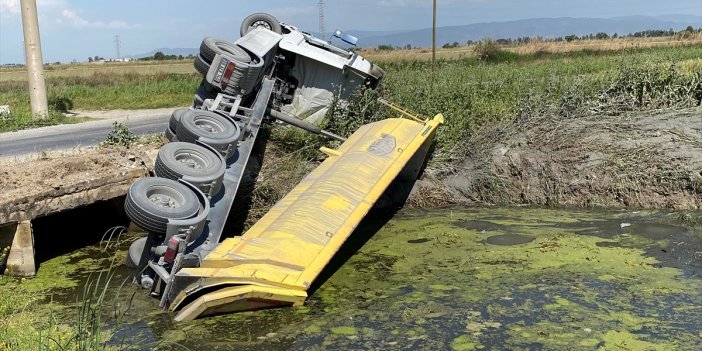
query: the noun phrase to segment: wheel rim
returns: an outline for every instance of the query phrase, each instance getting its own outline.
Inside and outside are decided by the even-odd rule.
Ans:
[[[209,164],[206,159],[199,155],[188,152],[177,152],[175,155],[175,159],[181,164],[185,167],[191,169],[195,170],[199,170],[206,169]]]
[[[224,126],[218,122],[210,119],[200,118],[195,118],[195,125],[200,129],[208,133],[214,134],[218,134],[224,132]]]
[[[252,28],[263,27],[266,29],[271,30],[272,28],[271,24],[266,21],[262,20],[257,20],[259,21],[255,21],[250,27]]]
[[[154,186],[146,190],[146,195],[150,202],[152,202],[156,207],[170,209],[175,209],[181,207],[185,200],[183,196],[176,190],[169,187]]]

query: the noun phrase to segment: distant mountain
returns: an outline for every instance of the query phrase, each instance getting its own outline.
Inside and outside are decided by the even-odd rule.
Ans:
[[[441,27],[437,29],[437,45],[456,42],[465,43],[470,40],[476,41],[486,38],[498,39],[503,38],[534,37],[554,38],[570,35],[584,35],[605,32],[611,35],[615,33],[622,35],[652,29],[668,29],[681,30],[690,25],[696,28],[702,27],[702,16],[686,15],[664,15],[655,17],[645,16],[635,16],[604,19],[594,18],[544,18],[520,20],[516,21],[480,23],[458,26]],[[393,33],[362,33],[349,31],[349,33],[359,37],[359,46],[369,48],[383,44],[397,46],[404,46],[409,44],[415,47],[431,47],[431,28]]]
[[[573,35],[579,36],[601,32],[612,34],[617,33],[621,35],[647,30],[660,29],[668,29],[681,30],[690,25],[696,28],[702,27],[702,16],[688,15],[662,15],[658,16],[638,16],[618,17],[606,19],[592,18],[544,18],[502,22],[479,23],[459,26],[442,27],[437,29],[437,45],[456,42],[465,43],[469,40],[477,41],[486,38],[498,39],[503,38],[536,37],[552,38]],[[350,30],[344,31],[359,38],[359,46],[367,48],[376,47],[381,44],[398,46],[431,47],[431,27],[426,29],[399,31],[376,31]],[[198,48],[160,48],[147,53],[125,56],[129,58],[140,58],[153,56],[156,52],[160,51],[167,55],[198,55]],[[319,37],[318,33],[311,34]]]
[[[166,55],[174,55],[178,56],[180,55],[185,56],[192,55],[196,55],[199,53],[198,49],[192,48],[159,48],[147,53],[126,56],[126,58],[135,59],[147,57],[152,57],[157,52],[162,52]]]

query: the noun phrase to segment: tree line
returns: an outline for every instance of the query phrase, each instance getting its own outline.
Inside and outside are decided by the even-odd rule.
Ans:
[[[533,41],[546,42],[571,42],[579,40],[591,40],[596,39],[601,40],[623,38],[643,38],[666,37],[681,36],[684,38],[697,33],[702,33],[702,27],[696,29],[689,25],[687,28],[681,31],[676,31],[672,28],[668,30],[657,30],[659,29],[641,31],[622,35],[615,33],[611,35],[605,32],[599,32],[581,36],[575,35],[570,35],[553,38],[531,37],[503,38],[494,40],[494,42],[501,45],[522,44],[527,44]],[[377,50],[386,51],[406,49],[413,49],[411,44],[395,47],[391,45],[383,44],[377,47]],[[446,43],[441,46],[445,49],[461,47],[461,43],[457,42]],[[465,44],[470,46],[478,44],[481,41],[468,40]]]

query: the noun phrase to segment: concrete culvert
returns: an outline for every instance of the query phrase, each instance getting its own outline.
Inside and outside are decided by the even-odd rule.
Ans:
[[[174,180],[178,180],[183,178],[200,189],[206,194],[214,195],[218,193],[221,187],[223,176],[224,178],[225,167],[223,159],[212,151],[199,145],[181,142],[174,142],[165,145],[160,149],[156,159],[155,168],[155,172],[158,177]]]
[[[199,141],[207,145],[212,147],[226,158],[231,156],[242,133],[240,127],[226,118],[214,112],[199,110],[189,110],[181,116],[176,134],[179,140],[184,142],[195,143]]]
[[[135,182],[129,189],[125,202],[125,210],[130,220],[142,229],[157,233],[165,233],[169,220],[194,218],[200,209],[200,203],[195,193],[186,186],[173,180],[162,178],[144,178]]]

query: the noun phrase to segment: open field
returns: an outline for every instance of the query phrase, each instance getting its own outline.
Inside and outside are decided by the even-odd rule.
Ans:
[[[146,74],[172,73],[179,74],[185,74],[196,73],[191,60],[174,60],[170,61],[144,61],[122,62],[88,63],[72,64],[50,65],[45,66],[45,75],[47,79],[63,77],[87,77],[95,75]],[[27,79],[26,74],[26,70],[22,67],[15,68],[0,68],[0,83],[11,81],[24,81]]]
[[[540,55],[552,53],[563,53],[583,51],[618,51],[622,50],[661,47],[671,47],[695,45],[702,45],[702,33],[697,33],[688,37],[677,37],[629,38],[578,40],[570,42],[562,42],[544,41],[536,39],[524,44],[500,45],[503,50],[523,55],[539,53]],[[421,48],[391,50],[366,49],[359,52],[370,60],[393,61],[430,61],[432,57],[431,49]],[[476,44],[454,48],[437,48],[437,60],[451,60],[475,57]]]

